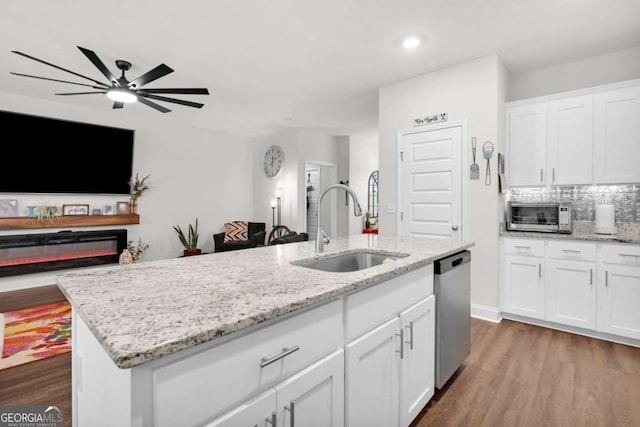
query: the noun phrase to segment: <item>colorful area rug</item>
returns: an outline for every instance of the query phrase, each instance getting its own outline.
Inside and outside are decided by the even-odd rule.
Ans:
[[[0,370],[69,352],[71,351],[71,305],[67,302],[62,302],[5,313],[4,347],[0,361]]]

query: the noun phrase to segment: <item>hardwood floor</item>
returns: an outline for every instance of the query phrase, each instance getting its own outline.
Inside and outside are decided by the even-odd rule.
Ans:
[[[602,426],[640,426],[640,349],[624,345],[507,320],[498,324],[472,319],[472,346],[471,353],[452,381],[436,394],[411,427],[444,426],[533,426],[555,427]]]
[[[615,427],[640,426],[640,349],[508,320],[503,320],[499,325],[472,318],[472,349],[463,366],[442,390],[438,392],[410,427],[474,426],[549,427],[611,426]],[[71,426],[71,368],[70,353],[0,371],[0,405],[57,404],[65,408],[65,427]],[[56,298],[57,287],[22,295],[0,294],[0,309],[21,305],[26,301],[39,305]]]
[[[64,427],[71,427],[72,423],[71,406],[72,399],[71,392],[71,352],[60,355],[0,370],[0,406],[15,405],[55,405],[64,408]],[[0,312],[5,312],[67,300],[55,285],[35,288],[0,293]]]

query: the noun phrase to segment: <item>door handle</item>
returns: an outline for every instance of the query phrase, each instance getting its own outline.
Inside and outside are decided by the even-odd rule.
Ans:
[[[287,411],[288,410],[290,414],[290,427],[295,427],[295,404],[293,400],[291,402],[290,400],[290,405],[284,407],[285,411]]]
[[[541,167],[540,172],[540,181],[542,184],[543,180],[543,170]]]
[[[276,413],[277,412],[273,411],[270,418],[267,418],[265,419],[266,423],[274,427],[277,427],[276,418]],[[255,426],[257,427],[257,425]]]
[[[605,270],[605,286],[608,287],[608,270]]]
[[[555,168],[552,168],[552,182],[555,182]]]
[[[541,264],[539,264],[539,278],[543,277],[541,275]]]
[[[590,285],[594,284],[593,283],[593,269],[590,269]]]
[[[270,358],[266,357],[262,357],[260,365],[261,369],[279,360],[300,349],[301,348],[297,345],[289,348],[284,347],[282,351],[282,352],[277,355]]]
[[[407,325],[405,328],[409,329],[409,341],[404,341],[409,344],[409,348],[413,351],[414,335],[413,321],[411,321],[408,327]]]
[[[451,228],[453,231],[457,231],[459,228],[459,226],[457,225],[452,225]]]
[[[400,350],[396,350],[397,353],[400,353],[400,358],[403,359],[404,357],[404,329],[401,328],[399,334],[395,334],[400,337]]]

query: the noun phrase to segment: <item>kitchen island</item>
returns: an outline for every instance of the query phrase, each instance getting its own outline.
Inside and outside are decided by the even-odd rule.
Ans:
[[[408,362],[411,347],[433,356],[433,315],[428,315],[433,303],[433,261],[471,247],[473,243],[361,235],[332,241],[323,254],[315,255],[313,241],[81,271],[58,276],[58,286],[71,302],[74,314],[73,363],[74,425],[165,426],[182,425],[263,425],[298,420],[298,425],[356,425],[359,400],[356,391],[363,393],[373,387],[361,388],[356,381],[366,381],[375,365],[349,368],[345,377],[345,365],[365,360],[356,356],[373,338],[382,336],[378,364],[392,368],[377,379],[392,382],[379,397],[389,404],[375,405],[376,394],[367,397],[373,417],[392,421],[380,425],[409,425],[411,414],[404,415],[403,405],[419,411],[434,391],[418,392],[421,406],[403,401],[400,383],[403,361]],[[365,249],[400,256],[376,266],[352,272],[338,273],[317,270],[294,264]],[[401,314],[420,313],[404,326]],[[408,364],[403,370],[425,369]],[[414,332],[423,322],[424,334]],[[300,392],[310,382],[317,385]],[[305,413],[305,405],[314,409]]]

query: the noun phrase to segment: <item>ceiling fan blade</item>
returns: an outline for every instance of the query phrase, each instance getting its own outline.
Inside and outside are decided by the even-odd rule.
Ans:
[[[154,88],[152,89],[139,89],[137,93],[154,94],[180,94],[203,95],[209,95],[209,91],[205,88],[170,88],[158,89]]]
[[[84,92],[66,93],[57,93],[54,95],[61,95],[65,96],[70,95],[78,95],[97,94],[105,94],[108,92],[104,91],[96,91],[94,92]]]
[[[65,83],[71,84],[88,87],[95,89],[104,89],[102,88],[104,87],[93,86],[91,85],[74,82],[56,79],[37,76],[19,73],[11,72],[10,73],[14,75],[33,78],[46,80]],[[105,84],[100,84],[105,87],[104,88],[105,89],[109,87]]]
[[[120,86],[120,85],[117,79],[94,52],[88,49],[78,46],[77,46],[81,51],[100,71],[112,84],[116,86]]]
[[[204,107],[204,104],[187,101],[171,98],[144,93],[138,92],[139,97],[143,97],[161,101],[169,102],[187,106],[198,108]]]
[[[138,100],[138,101],[145,105],[146,105],[159,111],[163,113],[166,113],[171,111],[170,109],[148,100],[140,96],[139,95]]]
[[[174,70],[164,64],[161,64],[148,72],[128,83],[128,87],[132,89],[140,88],[144,85],[160,78],[173,72]]]
[[[83,75],[64,68],[58,66],[45,61],[26,54],[18,51],[12,51],[12,52],[25,57],[44,64],[69,73],[93,82],[99,85],[105,85],[104,83]]]
[[[124,107],[124,103],[120,102],[114,102],[113,107],[111,108],[116,109],[122,109]]]

